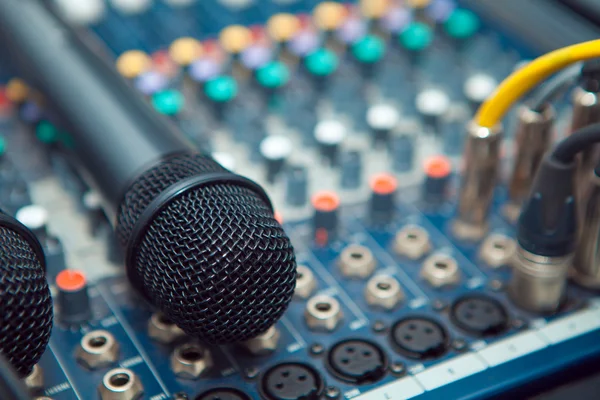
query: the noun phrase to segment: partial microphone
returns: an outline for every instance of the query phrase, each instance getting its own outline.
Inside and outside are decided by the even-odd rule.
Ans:
[[[86,179],[103,197],[109,213],[113,215],[117,234],[126,252],[126,269],[131,285],[188,334],[210,343],[222,344],[246,340],[262,333],[278,321],[291,301],[295,285],[296,265],[292,244],[275,218],[268,197],[260,186],[223,168],[208,156],[200,154],[169,120],[159,115],[100,57],[55,15],[34,0],[1,0],[0,5],[0,42],[24,77],[45,95],[70,132]]]
[[[0,211],[0,351],[21,377],[27,376],[41,357],[49,342],[53,321],[53,312],[51,296],[45,273],[45,259],[42,247],[33,233],[15,219]]]

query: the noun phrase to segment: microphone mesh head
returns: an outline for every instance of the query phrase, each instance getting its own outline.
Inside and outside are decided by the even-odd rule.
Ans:
[[[186,333],[210,343],[221,344],[243,341],[256,336],[265,331],[281,317],[292,298],[296,277],[296,267],[293,249],[289,239],[274,218],[268,205],[252,190],[232,184],[217,184],[192,189],[174,199],[153,218],[143,236],[133,266],[136,277],[147,297]],[[126,243],[135,222],[149,202],[163,190],[181,179],[201,173],[226,171],[211,159],[198,155],[187,155],[170,159],[149,171],[132,185],[121,207],[117,229],[122,243]]]
[[[0,308],[0,350],[19,374],[23,377],[29,374],[44,352],[49,340],[52,326],[53,316],[52,302],[49,288],[44,271],[33,249],[26,240],[17,233],[4,227],[0,227]]]

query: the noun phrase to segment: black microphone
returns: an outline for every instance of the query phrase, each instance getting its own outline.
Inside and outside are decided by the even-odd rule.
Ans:
[[[208,342],[221,344],[245,340],[263,333],[281,317],[291,300],[295,285],[296,268],[294,252],[289,239],[274,218],[270,201],[262,188],[253,182],[226,170],[209,157],[198,152],[167,119],[159,115],[116,72],[54,14],[49,12],[36,0],[1,0],[0,5],[0,47],[9,52],[9,59],[28,82],[41,91],[70,131],[84,176],[102,195],[115,220],[116,232],[126,252],[126,271],[132,285],[188,334]]]
[[[45,274],[45,257],[41,246],[34,234],[18,221],[4,213],[0,209],[0,351],[21,377],[27,376],[43,354],[49,341],[53,320],[53,307],[49,288]]]

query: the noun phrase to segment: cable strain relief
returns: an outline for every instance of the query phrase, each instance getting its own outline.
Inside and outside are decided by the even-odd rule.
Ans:
[[[574,250],[577,234],[577,208],[574,187],[574,180],[576,168],[576,163],[565,164],[548,155],[544,159],[537,173],[530,197],[525,203],[518,223],[517,234],[517,240],[524,249],[534,254],[545,256],[562,256],[570,253]]]
[[[543,215],[545,206],[544,201],[541,195],[535,194],[526,205],[519,219],[517,234],[517,239],[520,246],[525,250],[533,254],[550,257],[563,256],[573,252],[575,247],[576,241],[577,226],[576,219],[577,217],[574,197],[570,197],[566,199],[562,207],[555,211],[559,213],[560,217],[553,226],[547,226],[544,220],[545,216]]]

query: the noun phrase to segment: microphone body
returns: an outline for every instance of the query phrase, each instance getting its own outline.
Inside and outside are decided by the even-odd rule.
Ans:
[[[13,366],[9,364],[7,360],[0,354],[0,399],[21,400],[32,400],[28,393],[27,389],[24,384],[19,378],[14,370]]]
[[[103,195],[107,207],[114,217],[126,191],[136,177],[149,167],[169,155],[195,151],[193,147],[174,127],[171,122],[150,109],[143,98],[132,93],[126,81],[112,69],[106,60],[89,48],[95,45],[91,40],[87,44],[72,30],[65,26],[36,0],[7,0],[0,3],[0,49],[8,54],[18,72],[33,86],[44,94],[49,106],[59,117],[73,139],[79,162],[84,166],[89,176],[84,177]]]
[[[49,341],[53,320],[52,302],[48,285],[45,274],[45,259],[41,245],[32,232],[13,218],[0,211],[0,351],[19,374],[22,378],[29,374],[44,352]]]
[[[221,344],[247,340],[264,332],[280,318],[291,301],[295,285],[296,268],[293,250],[289,239],[275,220],[269,199],[260,186],[225,169],[209,157],[198,153],[169,120],[155,112],[146,101],[76,34],[39,3],[31,0],[1,0],[0,5],[0,48],[7,49],[18,70],[27,81],[43,93],[72,136],[75,152],[83,168],[82,175],[102,195],[114,217],[117,234],[126,251],[126,270],[132,285],[188,334],[208,342]]]

